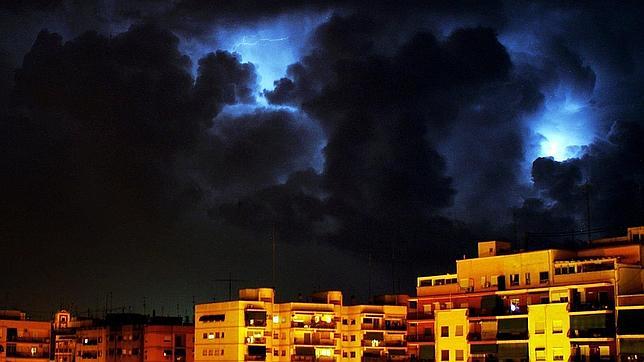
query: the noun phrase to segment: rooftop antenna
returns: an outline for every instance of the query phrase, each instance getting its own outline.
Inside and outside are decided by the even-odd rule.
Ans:
[[[272,234],[272,285],[273,289],[276,289],[276,228],[275,223],[273,223]]]
[[[587,234],[587,240],[588,244],[591,244],[591,202],[590,197],[591,185],[589,182],[585,182],[587,183],[583,185],[583,189],[585,194],[586,208],[586,214]]]
[[[234,279],[232,278],[232,274],[233,273],[229,272],[229,277],[226,279],[215,279],[216,282],[228,282],[228,289],[229,299],[227,300],[232,300],[232,282],[243,282],[247,280],[239,279]]]

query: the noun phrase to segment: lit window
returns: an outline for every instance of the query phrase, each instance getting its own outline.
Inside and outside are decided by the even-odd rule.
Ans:
[[[274,315],[272,319],[274,324],[278,324],[279,322],[279,317],[278,315]]]
[[[536,321],[535,324],[535,334],[544,334],[545,332],[545,322],[543,321]]]
[[[536,361],[545,361],[546,359],[546,357],[545,348],[536,348],[535,351]]]
[[[449,327],[447,326],[442,326],[441,329],[441,337],[449,337]]]
[[[519,274],[511,274],[510,277],[510,285],[519,285]]]
[[[553,320],[552,325],[552,333],[555,334],[562,333],[563,331],[563,325],[562,320]]]
[[[455,357],[456,361],[463,361],[464,359],[464,354],[463,350],[456,350],[455,353]]]
[[[463,336],[463,325],[457,325],[455,329],[455,336]]]
[[[209,339],[213,339],[215,338],[215,334],[213,332],[209,332],[207,338]]]
[[[554,347],[553,350],[553,360],[556,361],[562,361],[564,360],[563,349],[564,348],[558,347]]]
[[[449,361],[449,350],[441,350],[441,361]]]
[[[610,346],[599,346],[600,357],[604,358],[605,357],[609,357],[610,355]]]

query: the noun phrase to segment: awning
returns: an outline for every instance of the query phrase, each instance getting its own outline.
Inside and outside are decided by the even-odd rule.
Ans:
[[[202,322],[207,322],[224,321],[225,319],[225,314],[217,314],[215,315],[204,315],[199,318],[199,321]]]
[[[419,359],[424,360],[434,360],[435,358],[435,346],[433,345],[422,345],[420,346],[419,355]]]
[[[599,329],[606,328],[613,325],[612,319],[612,315],[604,314],[596,314],[592,315],[587,315],[571,316],[570,321],[571,324],[570,327],[573,330],[580,330]]]
[[[643,353],[644,349],[644,339],[620,339],[620,353],[639,354]]]
[[[384,339],[383,334],[382,332],[366,332],[364,335],[364,339],[367,340],[371,341],[372,340],[377,340],[381,341]]]
[[[528,349],[528,343],[520,343],[516,344],[512,343],[513,344],[498,344],[498,359],[500,360],[504,359],[529,358]]]
[[[526,333],[528,330],[528,322],[527,318],[513,318],[509,319],[498,319],[498,333],[517,334]]]
[[[475,354],[497,353],[498,349],[498,345],[496,344],[474,344],[470,345],[470,353]]]

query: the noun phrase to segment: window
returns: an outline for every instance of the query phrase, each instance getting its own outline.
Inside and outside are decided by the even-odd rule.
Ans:
[[[610,355],[610,346],[599,346],[600,357],[603,358],[609,357]]]
[[[417,307],[417,301],[409,301],[409,308],[412,309],[416,309]]]
[[[545,322],[543,321],[536,321],[535,324],[535,334],[544,334],[545,332]]]
[[[356,357],[356,353],[357,352],[354,351],[350,352],[350,356],[351,358],[355,358]]]
[[[224,338],[224,333],[222,330],[221,334],[221,338]]]
[[[213,332],[209,332],[207,336],[207,339],[213,339],[215,338],[215,334]]]
[[[526,285],[530,285],[531,281],[531,278],[530,273],[525,273],[525,283]]]
[[[343,351],[342,353],[342,357],[345,358],[348,356],[347,352]]]
[[[347,341],[347,335],[342,335],[342,341]]]
[[[562,333],[563,331],[563,325],[562,320],[553,320],[552,325],[552,332],[553,334]]]
[[[274,349],[273,352],[273,356],[279,356],[279,351],[278,349]]]
[[[464,354],[463,350],[456,350],[455,353],[455,357],[456,361],[463,361],[464,359]]]
[[[562,361],[564,360],[563,349],[564,348],[558,347],[554,347],[553,350],[553,360],[556,361]]]
[[[536,361],[545,361],[546,359],[546,357],[545,348],[535,348],[535,351]]]
[[[441,337],[449,337],[449,327],[447,326],[442,326],[441,329]]]
[[[281,352],[281,356],[286,356],[286,350],[282,350]]]
[[[352,341],[356,341],[356,336],[355,335],[351,335],[350,340]]]
[[[351,325],[355,325],[356,323],[355,319],[352,319],[351,321]]]
[[[548,283],[549,281],[549,272],[545,271],[543,271],[539,273],[540,283]]]
[[[208,350],[204,349],[202,351],[202,356],[207,356],[207,351]]]
[[[208,334],[207,333],[203,333],[202,338],[203,339],[207,339],[208,338]]]
[[[441,350],[441,361],[449,361],[449,350]]]
[[[511,274],[510,277],[510,285],[519,285],[519,274]]]
[[[491,275],[491,286],[497,286],[498,284],[498,277],[497,275],[493,275],[492,277]]]
[[[457,325],[455,329],[455,336],[463,336],[463,325]]]
[[[343,319],[342,322],[343,325],[348,325],[348,320],[347,319]]]

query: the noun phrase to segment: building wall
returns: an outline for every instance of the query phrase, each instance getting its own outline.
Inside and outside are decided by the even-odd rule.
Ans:
[[[549,304],[542,304],[532,305],[528,306],[529,344],[530,361],[537,361],[537,350],[542,349],[547,361],[555,361],[554,355],[557,350],[562,353],[563,361],[568,361],[570,357],[570,342],[566,332],[570,329],[569,316],[567,309],[567,303],[553,303]]]
[[[31,361],[42,361],[49,360],[51,323],[47,322],[26,320],[6,320],[0,319],[0,346],[3,350],[0,353],[0,361],[4,362],[22,361],[20,362]]]
[[[441,310],[436,312],[435,319],[435,325],[436,353],[437,361],[449,361],[451,362],[468,360],[469,352],[467,340],[467,336],[469,331],[468,327],[469,325],[466,315],[467,309],[452,309],[450,310]],[[448,351],[449,355],[449,359],[442,358],[444,351]],[[463,358],[457,359],[457,353],[463,355]],[[447,336],[442,333],[447,330]]]

